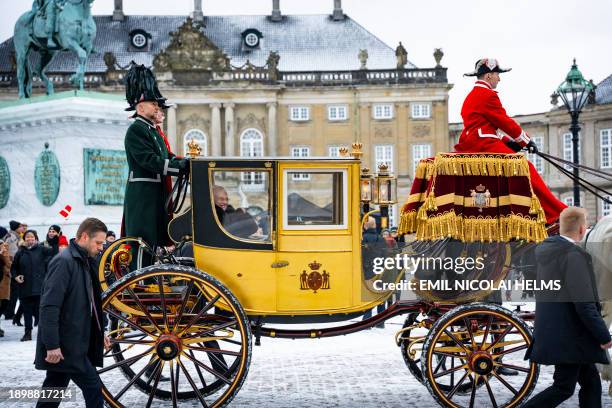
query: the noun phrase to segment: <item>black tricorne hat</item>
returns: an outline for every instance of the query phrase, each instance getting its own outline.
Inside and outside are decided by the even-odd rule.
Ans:
[[[157,102],[160,106],[165,105],[166,98],[163,97],[159,91],[156,79],[152,71],[143,65],[139,65],[132,61],[131,66],[125,78],[126,94],[126,99],[129,105],[130,106],[124,110],[129,111],[135,111],[138,103],[146,101],[152,101]]]
[[[511,68],[505,69],[501,68],[497,60],[493,58],[485,58],[478,60],[475,64],[475,68],[473,72],[464,74],[464,76],[478,76],[483,75],[487,73],[494,72],[502,73],[507,72],[511,70]]]

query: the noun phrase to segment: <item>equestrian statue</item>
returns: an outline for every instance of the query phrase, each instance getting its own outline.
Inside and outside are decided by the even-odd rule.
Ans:
[[[96,35],[96,26],[91,13],[91,5],[94,0],[34,0],[32,9],[24,14],[17,20],[14,31],[14,43],[16,55],[19,98],[29,98],[32,94],[32,82],[33,74],[38,75],[45,85],[47,96],[54,93],[53,85],[45,73],[46,68],[52,60],[57,51],[72,51],[77,54],[79,62],[77,70],[70,78],[71,82],[81,90],[84,90],[84,78],[86,61],[93,48],[93,42]],[[40,59],[35,67],[30,67],[29,56],[31,50],[39,51]]]

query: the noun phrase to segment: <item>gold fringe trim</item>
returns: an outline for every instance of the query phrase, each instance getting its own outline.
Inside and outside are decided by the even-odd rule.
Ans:
[[[432,167],[436,167],[430,171],[428,167],[425,171],[427,175],[433,175],[434,172],[439,175],[476,176],[504,176],[508,177],[517,176],[529,176],[529,166],[526,157],[522,154],[449,154],[441,153],[436,156]]]
[[[545,227],[545,223],[540,220],[540,214],[534,219],[516,214],[495,218],[487,217],[472,217],[466,218],[459,216],[453,211],[433,216],[427,216],[425,206],[421,206],[418,211],[410,211],[401,215],[398,231],[401,235],[416,232],[416,240],[437,240],[449,237],[466,242],[505,242],[522,239],[532,242],[540,242],[547,238],[547,231]]]
[[[415,173],[415,178],[422,179],[429,179],[433,175],[434,165],[434,160],[428,159],[421,159],[418,164]]]

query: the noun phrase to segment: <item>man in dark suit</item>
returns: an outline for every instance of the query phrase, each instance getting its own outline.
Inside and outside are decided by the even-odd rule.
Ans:
[[[66,388],[71,380],[82,390],[87,408],[100,408],[104,405],[100,379],[94,366],[103,367],[103,348],[110,348],[110,339],[103,334],[105,325],[101,304],[101,290],[96,271],[96,257],[102,248],[105,241],[107,228],[99,219],[88,218],[79,225],[76,239],[72,239],[68,248],[52,259],[42,289],[40,304],[40,318],[35,361],[35,368],[47,371],[43,384],[44,388],[53,387]],[[37,407],[57,407],[59,402],[38,401]]]
[[[579,398],[580,407],[601,407],[601,382],[595,363],[609,364],[606,351],[612,344],[610,333],[602,317],[591,258],[589,254],[576,244],[583,238],[586,232],[586,212],[583,208],[569,207],[560,212],[560,235],[548,238],[536,248],[537,276],[540,281],[559,280],[561,288],[557,291],[536,291],[536,311],[534,340],[525,357],[536,363],[555,366],[553,385],[532,398],[524,407],[555,407],[572,396],[577,383],[580,385]]]

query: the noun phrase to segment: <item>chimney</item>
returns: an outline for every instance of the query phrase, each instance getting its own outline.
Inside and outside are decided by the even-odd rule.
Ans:
[[[272,21],[281,21],[282,17],[280,9],[280,0],[273,0],[273,6],[271,18]]]
[[[123,12],[123,0],[114,0],[114,9],[112,19],[114,21],[122,21],[126,18]]]
[[[334,8],[333,12],[332,17],[334,21],[339,21],[344,20],[345,16],[343,12],[341,4],[341,0],[334,0]]]
[[[203,22],[204,18],[203,12],[202,9],[202,0],[194,0],[194,10],[191,17],[196,22]]]

